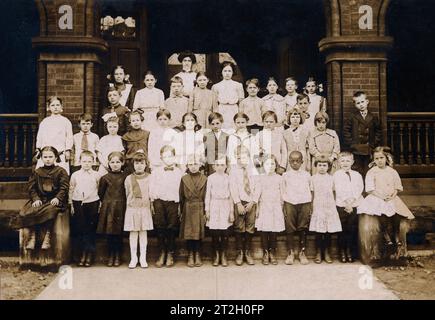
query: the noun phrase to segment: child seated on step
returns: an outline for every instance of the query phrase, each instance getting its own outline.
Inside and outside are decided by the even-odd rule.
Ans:
[[[14,229],[29,228],[29,234],[25,242],[24,246],[26,250],[34,250],[39,238],[43,238],[41,246],[41,250],[47,250],[51,248],[51,235],[55,220],[58,214],[66,210],[66,206],[68,201],[69,177],[66,171],[63,167],[56,165],[59,160],[59,155],[57,149],[51,146],[45,146],[40,150],[40,155],[43,166],[36,169],[29,180],[29,193],[30,199],[21,210],[15,221],[12,225]]]
[[[414,219],[414,216],[403,201],[398,197],[398,193],[404,190],[398,172],[392,167],[393,163],[393,158],[389,147],[382,146],[374,148],[372,159],[373,160],[369,167],[371,168],[367,173],[365,180],[365,191],[369,194],[362,202],[358,209],[358,214],[363,214],[380,216],[381,228],[386,246],[391,246],[395,244],[399,247],[403,244],[400,238],[400,224],[403,219]]]

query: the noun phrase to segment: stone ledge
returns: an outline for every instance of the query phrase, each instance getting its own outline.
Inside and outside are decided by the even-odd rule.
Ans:
[[[106,41],[100,38],[85,36],[58,37],[53,36],[49,36],[45,37],[36,37],[32,39],[32,48],[43,51],[48,48],[55,48],[70,49],[76,52],[78,49],[87,50],[98,51],[104,53],[108,51],[109,47]]]
[[[385,51],[391,48],[394,42],[392,37],[382,36],[342,36],[337,37],[328,37],[321,40],[318,45],[320,52],[324,52],[333,49],[343,50],[356,49],[363,49],[365,52],[370,51]]]

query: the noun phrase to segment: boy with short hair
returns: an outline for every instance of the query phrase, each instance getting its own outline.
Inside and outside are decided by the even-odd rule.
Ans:
[[[176,234],[178,229],[179,215],[179,201],[180,203],[179,192],[180,184],[183,173],[176,165],[175,150],[172,146],[164,145],[160,151],[161,159],[164,165],[154,169],[150,177],[150,196],[151,204],[154,208],[153,223],[157,234],[160,250],[160,255],[155,265],[160,268],[165,264],[169,267],[173,266],[174,262],[175,242]]]
[[[222,131],[223,116],[219,113],[211,113],[208,118],[209,127],[211,128],[211,131],[206,133],[204,137],[204,142],[206,161],[206,171],[207,177],[215,172],[213,167],[214,163],[217,158],[219,154],[227,154],[227,147],[229,136],[228,134]]]
[[[80,156],[83,151],[90,151],[94,155],[94,159],[96,159],[96,148],[99,142],[99,138],[98,135],[90,131],[93,125],[92,115],[88,113],[82,113],[79,118],[79,123],[80,131],[73,135],[73,154],[74,152],[73,162],[71,166],[71,172],[73,173],[80,169]],[[95,161],[93,165],[96,165]]]
[[[253,235],[255,231],[256,209],[257,204],[254,198],[254,177],[254,167],[252,163],[249,151],[246,147],[239,145],[235,150],[237,161],[237,165],[230,169],[230,191],[235,207],[235,215],[234,228],[237,254],[236,261],[236,265],[242,265],[244,256],[248,265],[253,265],[254,261],[250,253],[252,240]]]
[[[283,174],[283,195],[284,205],[285,227],[287,237],[288,255],[285,263],[289,265],[294,264],[295,257],[298,257],[301,264],[306,265],[308,261],[305,254],[307,234],[310,220],[312,195],[311,194],[310,183],[311,175],[303,168],[301,168],[303,161],[303,154],[299,151],[292,151],[289,156],[289,170]],[[298,233],[299,239],[299,254],[295,253],[294,238],[294,233]]]
[[[188,112],[189,99],[183,95],[183,82],[182,78],[178,76],[174,76],[170,81],[170,97],[165,100],[165,108],[171,113],[172,127],[177,127],[181,126],[182,122],[182,118],[184,114]]]
[[[342,227],[342,232],[338,233],[338,243],[341,262],[353,262],[357,254],[357,208],[363,199],[362,194],[364,188],[363,179],[360,173],[351,169],[354,162],[354,156],[349,152],[341,152],[338,156],[339,169],[334,173],[333,177],[336,196],[336,204]]]
[[[365,92],[361,91],[354,92],[353,99],[354,105],[357,111],[351,114],[345,121],[343,128],[344,143],[355,156],[355,163],[357,171],[365,176],[373,149],[381,143],[382,134],[379,119],[372,113],[368,110],[369,101]]]

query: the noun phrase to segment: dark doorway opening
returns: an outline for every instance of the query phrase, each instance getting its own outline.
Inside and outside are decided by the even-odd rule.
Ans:
[[[435,99],[435,65],[433,61],[435,54],[435,28],[434,24],[435,18],[435,2],[424,0],[402,1],[392,1],[387,16],[387,24],[388,32],[394,39],[394,46],[389,55],[388,72],[388,111],[414,112],[419,111],[423,112],[434,111]]]

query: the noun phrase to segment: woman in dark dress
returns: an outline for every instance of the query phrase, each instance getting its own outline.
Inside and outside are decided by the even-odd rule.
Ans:
[[[65,210],[67,202],[69,186],[69,176],[64,168],[55,165],[59,160],[59,153],[54,147],[46,146],[41,149],[40,156],[44,166],[35,170],[29,181],[29,191],[30,199],[21,210],[18,216],[12,221],[12,227],[16,229],[25,228],[30,228],[29,237],[26,242],[25,247],[29,251],[35,249],[36,241],[36,232],[38,228],[44,236],[41,247],[44,250],[51,248],[51,233],[55,219],[59,213]]]

